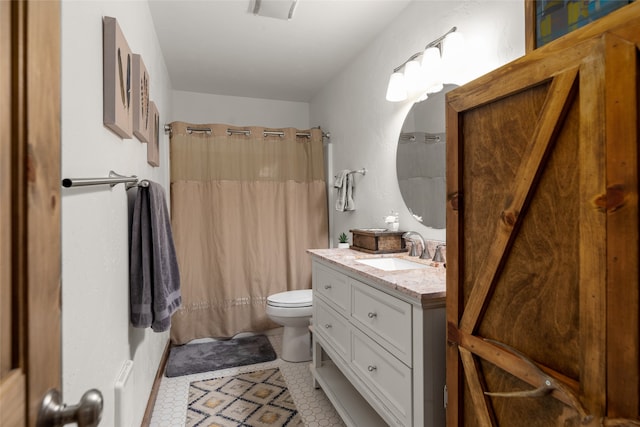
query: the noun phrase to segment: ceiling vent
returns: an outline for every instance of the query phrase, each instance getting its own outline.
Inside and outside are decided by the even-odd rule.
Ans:
[[[251,4],[250,7],[254,15],[268,17],[285,20],[291,20],[296,8],[298,0],[251,0]]]

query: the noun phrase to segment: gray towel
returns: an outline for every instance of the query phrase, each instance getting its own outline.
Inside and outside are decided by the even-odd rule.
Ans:
[[[181,304],[180,281],[179,272],[164,190],[162,186],[151,181],[148,187],[138,187],[133,212],[130,260],[130,318],[133,326],[142,328],[151,327],[156,333],[168,330],[171,324],[171,316]]]
[[[346,192],[345,211],[351,211],[355,210],[354,194],[355,188],[355,178],[354,173],[350,172],[347,176],[346,181],[347,179],[346,188]]]
[[[334,187],[338,189],[335,207],[336,211],[350,211],[355,210],[355,204],[353,198],[354,183],[353,174],[348,170],[343,170],[337,174],[334,184]]]

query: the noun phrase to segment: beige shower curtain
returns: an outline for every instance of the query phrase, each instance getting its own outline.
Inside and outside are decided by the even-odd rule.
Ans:
[[[182,306],[172,318],[171,341],[180,344],[202,337],[230,337],[240,332],[260,331],[279,326],[269,320],[265,312],[266,298],[274,293],[311,287],[311,261],[305,251],[309,248],[326,248],[328,244],[328,217],[321,130],[278,129],[282,136],[266,133],[276,131],[258,127],[240,128],[224,125],[195,125],[175,121],[171,126],[170,152],[172,225],[182,284]],[[228,129],[250,131],[250,135],[229,133]],[[211,129],[211,133],[196,131],[189,133],[187,128]],[[299,132],[310,136],[295,136]]]

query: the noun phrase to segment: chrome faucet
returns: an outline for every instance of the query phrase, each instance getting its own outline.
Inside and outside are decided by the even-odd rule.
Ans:
[[[427,259],[432,258],[426,246],[423,237],[419,233],[412,231],[408,231],[402,235],[402,238],[412,243],[410,252],[408,256],[418,256],[422,259]],[[418,252],[418,243],[421,249],[420,255]]]

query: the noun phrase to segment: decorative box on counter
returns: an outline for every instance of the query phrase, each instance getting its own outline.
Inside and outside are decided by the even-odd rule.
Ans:
[[[351,249],[357,250],[369,253],[376,254],[403,252],[407,250],[404,239],[402,239],[403,231],[390,231],[386,229],[379,229],[372,228],[368,229],[351,229],[353,243]]]

